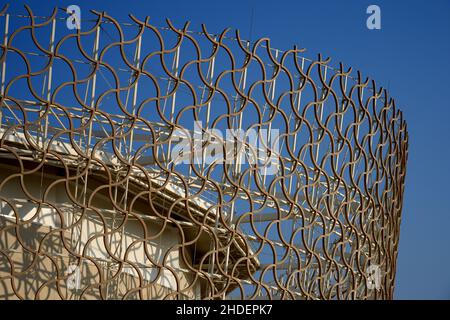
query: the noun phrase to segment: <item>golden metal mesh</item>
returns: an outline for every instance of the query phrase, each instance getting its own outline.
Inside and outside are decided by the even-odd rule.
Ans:
[[[161,28],[132,16],[130,23],[120,23],[105,13],[93,12],[91,22],[83,20],[81,30],[69,31],[56,10],[48,18],[35,17],[28,6],[26,16],[13,16],[5,7],[0,16],[5,31],[0,63],[2,67],[0,153],[0,299],[162,298],[167,299],[391,299],[393,294],[408,142],[406,123],[385,90],[341,65],[333,69],[329,59],[310,60],[302,56],[304,49],[275,50],[266,37],[251,43],[226,30],[219,34],[188,31],[188,24],[179,30],[169,21]],[[219,133],[229,129],[251,130],[268,143],[256,146],[236,135],[230,152],[221,143],[213,162],[205,161],[205,148],[227,138]],[[181,133],[191,134],[200,120],[200,154],[191,135],[184,164],[171,155]],[[263,150],[271,161],[249,160],[252,154]],[[270,144],[273,129],[279,130],[277,144]]]

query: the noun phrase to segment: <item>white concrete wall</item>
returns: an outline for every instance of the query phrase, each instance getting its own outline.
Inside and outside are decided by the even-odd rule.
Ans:
[[[93,210],[87,210],[80,224],[80,228],[70,228],[67,232],[72,234],[74,241],[78,240],[77,249],[79,254],[101,261],[114,261],[111,256],[115,257],[120,261],[127,261],[122,271],[136,278],[139,271],[146,281],[153,281],[157,278],[156,283],[161,286],[175,291],[180,291],[190,285],[192,275],[187,272],[186,267],[180,257],[180,235],[177,229],[167,226],[159,237],[143,241],[145,227],[149,239],[159,233],[161,225],[148,221],[144,224],[129,217],[123,228],[112,236],[103,237],[104,234],[113,230],[112,225],[113,210],[102,211],[103,208],[112,209],[111,200],[96,195],[89,208],[98,208],[103,215],[99,215]],[[14,218],[15,214],[12,207],[14,207],[21,220],[53,228],[67,227],[73,225],[73,219],[79,219],[80,210],[73,207],[67,193],[64,183],[60,183],[49,189],[45,200],[61,210],[66,221],[63,225],[57,210],[48,205],[44,205],[39,209],[38,205],[30,201],[28,196],[23,192],[24,188],[34,197],[42,199],[48,185],[58,177],[49,177],[38,171],[36,174],[25,176],[23,186],[20,182],[22,177],[17,176],[5,183],[0,189],[0,196],[5,200],[0,202],[0,216]],[[18,172],[17,168],[0,166],[0,182]],[[200,298],[200,285],[198,281],[193,290],[184,293],[193,298]],[[121,222],[124,217],[123,213],[118,213],[115,228]],[[109,254],[106,248],[105,241],[109,242],[112,250]],[[174,269],[179,279],[178,282],[169,267]],[[138,267],[133,267],[130,263],[136,263]],[[146,246],[149,254],[145,253],[144,246]],[[158,264],[166,266],[159,269]],[[177,282],[181,287],[177,289]]]

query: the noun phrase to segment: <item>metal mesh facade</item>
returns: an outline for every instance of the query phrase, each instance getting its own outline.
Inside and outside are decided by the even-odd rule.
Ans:
[[[335,69],[326,58],[308,59],[298,47],[284,51],[271,48],[269,38],[250,42],[227,30],[219,34],[189,31],[188,24],[178,29],[169,20],[166,27],[158,27],[132,16],[123,24],[103,12],[83,13],[80,30],[68,30],[65,15],[55,10],[49,17],[38,17],[26,6],[27,13],[19,15],[4,8],[0,16],[2,34],[0,111],[0,299],[391,299],[393,295],[408,144],[406,124],[386,90],[341,64]],[[172,153],[184,134],[188,152]],[[248,131],[257,135],[258,145],[249,142]]]

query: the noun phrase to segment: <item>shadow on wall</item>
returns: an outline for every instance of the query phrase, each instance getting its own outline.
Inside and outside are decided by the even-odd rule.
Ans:
[[[55,232],[48,227],[38,225],[34,223],[18,226],[8,218],[0,217],[0,300],[20,299],[101,299],[108,296],[117,299],[161,299],[170,294],[171,290],[157,284],[150,284],[146,280],[139,286],[139,279],[125,272],[118,273],[106,263],[93,262],[85,258],[78,264],[78,260],[75,256],[71,256],[68,251],[64,248],[59,231]],[[68,273],[69,266],[78,266],[80,283],[76,285],[77,272]],[[70,241],[65,232],[65,241]],[[71,280],[75,283],[70,287]]]

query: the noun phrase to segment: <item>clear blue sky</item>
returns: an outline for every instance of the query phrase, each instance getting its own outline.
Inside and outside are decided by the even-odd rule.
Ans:
[[[362,71],[364,75],[375,79],[379,85],[387,87],[401,109],[408,123],[410,137],[409,156],[401,231],[395,297],[402,299],[450,299],[450,197],[449,193],[450,173],[450,152],[448,140],[450,136],[450,102],[450,0],[423,1],[342,0],[336,1],[326,0],[316,1],[248,0],[204,1],[168,0],[164,1],[148,0],[144,1],[122,0],[82,1],[78,0],[62,1],[47,0],[43,1],[27,1],[38,15],[48,15],[53,7],[77,4],[84,10],[94,9],[107,12],[119,20],[127,21],[127,13],[132,13],[139,17],[150,16],[153,24],[163,25],[165,16],[169,18],[179,27],[187,20],[191,21],[191,29],[200,29],[201,22],[207,24],[208,30],[218,32],[226,27],[239,28],[244,38],[270,37],[273,46],[282,49],[291,48],[294,43],[308,49],[306,56],[316,57],[317,53],[332,57],[336,66],[340,61]],[[381,30],[367,30],[366,25],[366,7],[372,3],[381,7]],[[10,1],[13,9],[23,10],[23,1]]]

